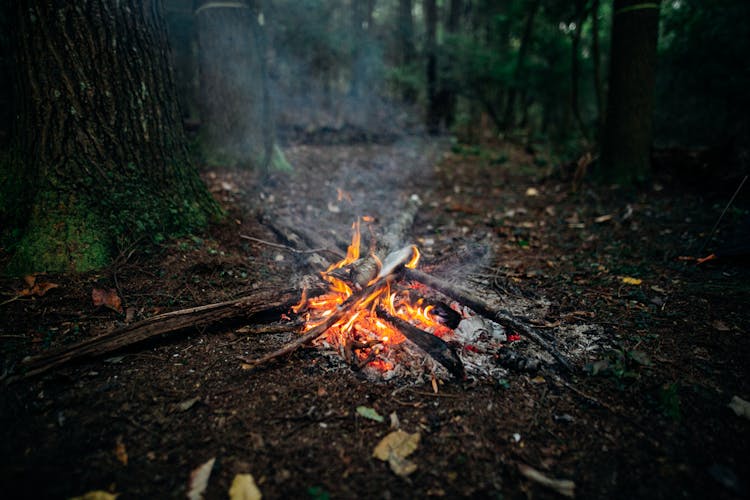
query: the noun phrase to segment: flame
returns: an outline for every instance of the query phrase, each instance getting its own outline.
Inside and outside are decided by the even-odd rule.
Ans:
[[[319,340],[337,349],[342,349],[347,345],[366,346],[353,349],[359,362],[367,361],[367,365],[378,370],[385,371],[393,369],[393,363],[387,361],[378,356],[388,352],[390,348],[405,341],[404,335],[376,316],[377,307],[382,307],[392,315],[396,315],[422,329],[431,331],[438,335],[447,328],[436,321],[430,312],[434,306],[424,305],[424,298],[413,301],[408,290],[393,291],[391,281],[387,281],[354,304],[349,313],[330,327]],[[321,324],[336,311],[339,306],[352,296],[353,291],[350,285],[330,273],[351,264],[360,259],[361,231],[361,221],[369,223],[373,217],[365,216],[352,223],[352,238],[345,257],[332,265],[320,275],[329,283],[329,290],[322,295],[308,298],[304,291],[300,302],[291,309],[296,313],[304,311],[305,331]],[[420,257],[419,250],[413,245],[413,254],[406,266],[415,269]],[[382,265],[377,257],[373,255],[380,269]]]

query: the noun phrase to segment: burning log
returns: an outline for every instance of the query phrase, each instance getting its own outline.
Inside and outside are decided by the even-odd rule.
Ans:
[[[434,289],[472,309],[477,313],[532,340],[545,350],[568,371],[573,371],[569,361],[555,348],[538,333],[509,313],[495,309],[482,299],[478,298],[446,281],[415,269],[406,269],[405,273],[407,278],[421,283]]]
[[[378,308],[376,314],[397,329],[409,340],[442,365],[455,377],[460,380],[465,379],[465,374],[463,364],[460,359],[451,346],[438,337],[422,330],[412,325],[406,321],[396,316],[391,315],[382,308]]]

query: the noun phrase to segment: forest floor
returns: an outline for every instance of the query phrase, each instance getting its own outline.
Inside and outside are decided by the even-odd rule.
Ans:
[[[251,335],[252,325],[175,334],[97,360],[59,368],[43,376],[3,386],[0,398],[0,478],[4,498],[67,498],[95,490],[118,492],[121,498],[185,497],[192,470],[216,457],[206,492],[207,498],[225,498],[236,473],[250,472],[266,498],[421,498],[426,497],[553,498],[559,493],[522,473],[525,464],[549,478],[572,480],[578,498],[743,498],[750,492],[750,421],[727,407],[734,396],[750,400],[750,278],[748,266],[719,260],[700,265],[679,257],[696,255],[731,193],[685,187],[666,175],[636,195],[609,188],[573,190],[569,172],[509,144],[466,149],[416,140],[394,145],[293,146],[286,151],[297,171],[261,180],[255,173],[225,169],[206,170],[203,176],[230,216],[203,236],[176,240],[149,252],[125,252],[111,268],[96,274],[36,276],[37,283],[55,283],[43,296],[24,296],[0,306],[1,370],[11,370],[23,356],[72,343],[161,312],[226,300],[269,286],[283,287],[307,272],[301,255],[239,236],[281,243],[259,218],[289,217],[346,239],[355,217],[368,214],[384,225],[413,193],[423,201],[409,236],[422,249],[425,269],[452,267],[451,276],[480,293],[511,305],[522,315],[527,304],[545,304],[528,317],[556,337],[576,368],[571,375],[548,363],[536,372],[507,370],[501,379],[477,377],[464,381],[426,379],[378,381],[333,360],[316,347],[306,347],[263,369],[246,370],[236,356],[257,357],[289,341],[290,335]],[[401,430],[420,434],[412,475],[399,476],[372,454],[377,443],[392,431],[389,415],[396,414]],[[115,289],[124,313],[92,304],[93,289]],[[2,300],[12,299],[28,286],[21,278],[1,278]],[[721,224],[720,239],[743,212],[733,208]],[[567,344],[564,334],[573,331],[583,332]],[[337,187],[353,199],[337,201]],[[370,409],[385,417],[384,423],[371,419]],[[522,337],[512,348],[531,344]]]

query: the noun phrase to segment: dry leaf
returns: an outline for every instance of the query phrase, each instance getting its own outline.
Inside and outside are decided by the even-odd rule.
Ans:
[[[214,457],[193,470],[190,475],[187,497],[191,500],[203,500],[203,495],[208,484],[212,469],[215,462],[216,458]]]
[[[250,474],[236,474],[229,491],[229,496],[230,500],[260,500],[262,495],[254,480],[253,476]]]
[[[574,496],[575,483],[570,480],[553,479],[548,477],[530,466],[523,464],[519,464],[518,467],[521,474],[527,478],[541,485],[552,489],[561,495],[571,498],[575,497]]]
[[[49,290],[60,287],[59,285],[51,282],[37,282],[35,275],[28,275],[23,277],[27,285],[27,288],[20,291],[18,296],[36,296],[41,297],[46,294]]]
[[[526,196],[530,197],[534,197],[539,195],[539,190],[533,187],[528,187],[525,193]]]
[[[613,215],[611,214],[607,214],[595,218],[594,221],[596,223],[603,223],[609,221],[613,219]]]
[[[713,328],[714,328],[718,331],[727,332],[725,331],[730,331],[731,329],[726,323],[720,320],[717,320],[712,323]]]
[[[116,439],[115,453],[117,460],[125,466],[129,465],[128,464],[128,455],[124,444],[122,438],[122,436],[118,436]]]
[[[420,433],[411,434],[398,429],[384,437],[378,444],[374,450],[373,455],[376,458],[389,463],[391,470],[399,476],[404,477],[412,473],[417,469],[417,465],[405,458],[411,454],[417,449],[420,439]]]
[[[70,498],[70,500],[115,500],[119,494],[116,493],[114,494],[101,490],[94,490],[96,491],[91,491],[81,496],[75,497]]]
[[[727,406],[734,411],[737,416],[742,416],[750,420],[750,402],[742,399],[737,396],[733,396],[731,401]]]
[[[621,278],[622,283],[632,285],[638,285],[642,284],[642,279],[626,276]]]
[[[112,289],[103,289],[94,287],[92,290],[92,297],[93,305],[97,307],[104,306],[112,310],[122,314],[123,310],[120,297],[117,294],[116,290]]]

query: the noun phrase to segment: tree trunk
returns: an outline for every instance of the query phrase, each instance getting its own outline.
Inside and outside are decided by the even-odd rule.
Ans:
[[[265,90],[263,56],[259,46],[259,35],[258,14],[250,4],[242,2],[214,2],[206,0],[196,10],[199,45],[201,132],[201,140],[206,160],[209,164],[238,165],[243,167],[264,169],[271,160],[267,129],[273,130],[268,109],[269,104]]]
[[[652,125],[659,14],[658,3],[645,3],[634,0],[614,0],[609,91],[601,158],[601,174],[605,181],[629,185],[646,179],[650,174],[650,151],[652,139]]]
[[[585,5],[584,1],[578,0],[576,3],[576,11],[575,18],[576,27],[572,34],[571,47],[571,81],[570,104],[573,117],[583,136],[587,136],[585,125],[580,112],[579,95],[580,67],[580,57],[579,59],[580,44],[584,23],[586,18]]]
[[[455,121],[456,95],[455,90],[455,83],[450,72],[442,72],[444,73],[440,79],[440,96],[437,98],[441,106],[441,114],[445,124],[446,128],[450,129]],[[461,14],[464,8],[464,4],[463,0],[451,0],[450,5],[449,13],[446,24],[446,33],[450,35],[454,35],[458,33],[461,19]]]
[[[408,71],[415,61],[416,57],[414,38],[413,4],[412,0],[399,0],[398,29],[398,44],[401,55],[400,65]],[[403,101],[408,104],[412,104],[416,101],[417,95],[417,89],[406,83],[401,92]]]
[[[515,125],[516,98],[522,74],[526,56],[533,34],[534,21],[540,6],[540,0],[533,0],[530,6],[520,44],[513,75],[512,81],[508,91],[503,122],[506,130],[512,129]]]
[[[601,74],[601,65],[599,23],[599,19],[600,5],[599,0],[592,0],[592,47],[593,73],[595,97],[597,114],[596,125],[597,134],[600,134],[603,127],[604,119],[604,105],[603,88]]]
[[[438,100],[437,49],[436,37],[437,23],[437,5],[436,0],[424,0],[423,6],[425,19],[426,39],[425,45],[426,59],[426,77],[427,103],[427,126],[429,134],[437,134],[440,130],[440,108]]]
[[[24,175],[34,186],[33,201],[27,215],[28,224],[11,263],[11,272],[48,271],[84,271],[108,264],[118,248],[144,237],[156,239],[204,225],[218,210],[189,160],[170,68],[166,32],[158,2],[140,0],[57,2],[49,0],[22,0],[15,4],[16,95],[19,102],[19,122],[16,140]]]

